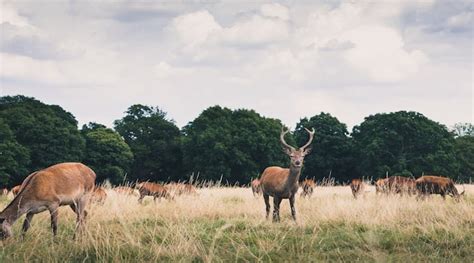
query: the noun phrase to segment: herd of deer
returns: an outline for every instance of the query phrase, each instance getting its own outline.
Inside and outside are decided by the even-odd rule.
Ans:
[[[30,226],[31,220],[35,214],[48,210],[51,216],[51,225],[54,236],[57,232],[58,206],[69,206],[76,214],[76,229],[75,234],[82,231],[87,214],[86,207],[91,201],[103,204],[107,197],[106,191],[101,187],[95,187],[96,175],[93,170],[81,163],[61,163],[30,174],[21,185],[12,188],[13,199],[0,214],[0,238],[2,239],[12,236],[12,224],[25,213],[26,215],[22,230],[24,235]],[[281,201],[288,198],[292,217],[296,221],[295,196],[300,186],[299,181],[305,156],[310,153],[315,131],[306,129],[309,135],[309,139],[305,145],[297,149],[286,143],[284,136],[288,131],[281,130],[280,139],[284,152],[290,157],[290,168],[285,168],[274,166],[266,168],[259,179],[252,181],[251,185],[254,195],[262,194],[265,202],[267,220],[270,213],[271,207],[269,197],[273,197],[273,221],[280,221],[279,213]],[[376,193],[415,193],[415,188],[423,199],[427,194],[441,194],[444,199],[446,195],[451,195],[458,200],[463,193],[459,194],[456,189],[452,180],[443,177],[429,176],[423,176],[416,180],[408,178],[393,176],[376,182]],[[148,182],[136,183],[134,188],[125,186],[113,188],[118,193],[133,195],[138,191],[140,204],[145,196],[152,196],[154,200],[162,198],[173,200],[175,196],[186,194],[197,194],[196,190],[192,184],[174,183],[164,185]],[[301,183],[302,197],[311,197],[315,184],[314,180],[306,179]],[[364,182],[359,179],[353,179],[350,186],[356,199],[364,191]],[[8,190],[4,189],[2,193],[7,194]]]
[[[410,195],[417,195],[417,199],[425,199],[428,195],[435,194],[440,194],[445,200],[447,195],[452,196],[457,201],[459,201],[461,196],[464,195],[465,191],[459,193],[455,186],[454,182],[452,179],[445,177],[427,175],[429,176],[422,176],[417,179],[399,176],[392,176],[382,179],[378,179],[375,183],[376,194],[398,194],[402,195],[406,194]],[[365,184],[361,179],[353,179],[350,184],[350,188],[355,199],[364,194]]]

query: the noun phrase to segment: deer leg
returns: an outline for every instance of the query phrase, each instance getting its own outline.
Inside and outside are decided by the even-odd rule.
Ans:
[[[31,221],[34,215],[34,214],[30,212],[28,213],[27,214],[22,227],[22,233],[23,237],[24,237],[26,233],[30,226]]]
[[[76,221],[76,226],[75,233],[73,238],[75,239],[77,233],[82,233],[84,225],[85,220],[87,216],[87,212],[85,209],[86,204],[88,200],[89,199],[83,198],[82,198],[76,202],[75,207],[75,211],[77,216]]]
[[[59,206],[58,205],[54,205],[48,208],[48,209],[50,213],[51,217],[51,226],[53,233],[54,236],[58,235],[57,234],[57,228],[58,214],[58,210]]]
[[[271,208],[269,199],[269,195],[265,194],[263,194],[264,199],[266,207],[266,219],[268,219],[270,212]]]
[[[143,200],[144,197],[145,196],[140,193],[140,196],[138,200],[138,201],[141,205]]]
[[[293,194],[294,195],[290,196],[289,200],[291,211],[292,216],[294,221],[296,221],[296,210],[294,205],[295,203],[295,195]]]
[[[273,222],[279,222],[280,220],[279,210],[281,201],[282,199],[279,197],[275,196],[273,197],[274,205],[273,218]]]

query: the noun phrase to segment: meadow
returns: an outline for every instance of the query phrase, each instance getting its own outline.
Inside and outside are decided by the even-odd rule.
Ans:
[[[169,261],[178,262],[316,262],[327,261],[352,262],[474,262],[474,185],[465,185],[466,193],[461,202],[457,203],[449,196],[445,202],[438,195],[423,201],[416,201],[415,197],[377,196],[373,187],[369,187],[365,197],[354,200],[348,186],[316,187],[311,199],[296,198],[297,218],[296,224],[291,218],[288,201],[284,199],[281,209],[282,222],[276,223],[266,220],[263,197],[255,198],[249,188],[212,186],[198,189],[199,195],[179,196],[173,201],[164,200],[154,203],[151,197],[146,198],[141,206],[137,201],[138,197],[119,194],[108,188],[108,197],[104,205],[93,204],[90,208],[86,232],[76,240],[72,240],[75,224],[75,216],[69,207],[60,207],[58,236],[53,238],[50,228],[50,218],[47,212],[35,216],[30,229],[25,238],[21,239],[20,230],[24,216],[14,224],[14,237],[0,244],[0,262],[165,262]],[[0,208],[4,208],[13,197],[9,196],[0,200]]]

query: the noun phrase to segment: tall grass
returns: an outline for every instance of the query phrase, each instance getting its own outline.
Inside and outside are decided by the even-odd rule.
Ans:
[[[298,219],[295,224],[291,219],[289,206],[286,200],[281,205],[282,222],[275,224],[265,218],[263,198],[253,198],[250,188],[212,186],[199,189],[199,196],[181,196],[172,201],[155,202],[147,197],[142,205],[138,204],[136,196],[120,195],[109,189],[107,200],[104,205],[92,205],[89,209],[87,230],[81,238],[72,241],[75,223],[75,214],[67,207],[60,208],[59,229],[58,236],[53,239],[49,225],[49,216],[46,212],[35,216],[31,227],[24,240],[20,238],[21,220],[14,225],[15,236],[1,245],[0,262],[42,261],[47,262],[93,262],[97,261],[114,262],[122,261],[133,262],[178,261],[190,262],[257,261],[361,261],[368,262],[407,261],[474,262],[474,185],[466,185],[466,196],[459,204],[450,198],[444,201],[439,197],[417,202],[414,197],[376,196],[373,189],[364,197],[357,200],[353,199],[348,186],[316,187],[314,196],[309,199],[298,198],[296,202]],[[9,200],[3,199],[0,206],[5,207]]]

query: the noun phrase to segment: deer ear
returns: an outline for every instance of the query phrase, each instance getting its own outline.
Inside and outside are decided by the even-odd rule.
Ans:
[[[303,154],[306,155],[310,154],[312,150],[312,147],[308,147],[304,150]]]
[[[289,148],[283,147],[282,149],[284,153],[288,154],[286,155],[291,155],[292,152],[291,151]]]

